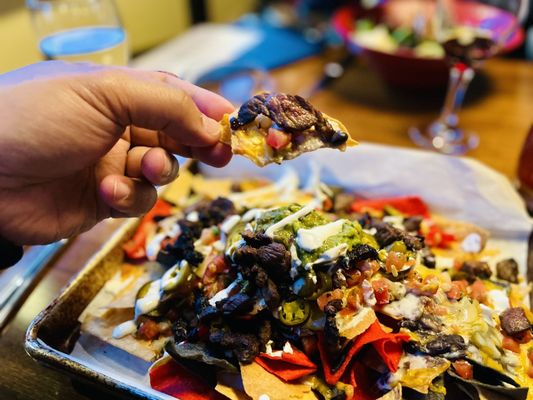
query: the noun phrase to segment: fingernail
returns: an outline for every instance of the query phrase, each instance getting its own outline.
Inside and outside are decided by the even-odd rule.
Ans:
[[[214,120],[204,115],[203,118],[203,123],[205,131],[209,134],[218,138],[220,136],[220,132],[221,128],[220,124]]]
[[[166,178],[173,176],[177,177],[179,174],[179,165],[177,161],[172,155],[168,154],[167,156],[169,160],[169,164],[167,164],[164,171],[163,172],[163,177]]]
[[[128,185],[123,182],[116,180],[115,182],[114,189],[114,193],[113,197],[115,201],[123,200],[127,198],[128,197],[130,193],[130,189]]]

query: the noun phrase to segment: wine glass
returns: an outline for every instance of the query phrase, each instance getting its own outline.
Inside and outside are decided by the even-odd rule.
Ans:
[[[126,33],[122,26],[115,4],[113,0],[26,0],[26,5],[30,11],[34,28],[38,37],[40,50],[46,59],[64,60],[73,62],[86,61],[109,65],[127,65],[129,56]]]
[[[436,7],[434,25],[436,38],[443,46],[450,69],[449,82],[444,104],[439,117],[428,126],[422,129],[415,127],[409,128],[409,136],[415,144],[447,154],[465,154],[468,150],[478,147],[480,137],[475,133],[463,130],[459,126],[458,112],[462,104],[466,90],[475,74],[475,69],[486,59],[494,55],[509,43],[520,28],[520,22],[527,14],[527,0],[497,0],[491,5],[471,0],[436,0]]]

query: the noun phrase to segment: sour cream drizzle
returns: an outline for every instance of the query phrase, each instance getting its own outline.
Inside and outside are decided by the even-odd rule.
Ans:
[[[159,303],[160,298],[160,294],[161,280],[157,279],[151,283],[147,293],[145,296],[137,300],[135,304],[135,319],[141,315],[146,314],[156,309]]]
[[[137,329],[137,326],[134,320],[129,320],[118,325],[113,329],[112,336],[115,339],[120,339],[128,335],[135,333]]]
[[[321,247],[328,238],[341,232],[344,224],[347,220],[341,219],[331,223],[311,228],[310,229],[302,228],[298,230],[296,240],[297,245],[303,250],[308,251],[312,251]]]
[[[275,232],[296,221],[300,218],[312,212],[316,204],[312,203],[305,206],[296,212],[286,217],[274,224],[269,227],[265,232],[266,235],[272,238]]]
[[[220,224],[220,229],[223,233],[227,234],[240,222],[241,218],[239,215],[232,215],[228,217],[227,217],[221,225]]]

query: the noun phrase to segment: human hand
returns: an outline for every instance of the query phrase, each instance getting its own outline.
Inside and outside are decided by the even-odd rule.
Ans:
[[[0,236],[18,244],[37,244],[50,242],[85,231],[101,220],[110,217],[125,217],[141,215],[152,207],[156,199],[155,185],[164,185],[175,179],[178,173],[178,163],[169,153],[195,158],[215,166],[224,166],[232,156],[229,147],[219,142],[219,121],[224,113],[233,111],[231,104],[221,97],[164,72],[150,72],[85,64],[69,64],[55,61],[40,63],[0,76]]]

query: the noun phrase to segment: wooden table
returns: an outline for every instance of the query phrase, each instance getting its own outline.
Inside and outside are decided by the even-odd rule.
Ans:
[[[95,399],[104,400],[112,397],[73,381],[68,377],[37,364],[26,355],[23,349],[23,342],[25,329],[38,312],[46,306],[108,236],[117,225],[115,221],[106,221],[73,241],[64,254],[47,269],[10,324],[0,337],[0,400],[31,399]],[[527,131],[533,122],[533,64],[514,60],[495,59],[488,62],[482,75],[474,83],[461,116],[464,127],[471,127],[481,134],[481,146],[469,155],[484,162],[511,178],[514,176],[519,152]],[[442,101],[442,92],[422,93],[417,94],[394,91],[384,86],[378,78],[361,65],[355,65],[329,89],[316,93],[311,100],[322,110],[343,120],[358,139],[401,146],[412,146],[406,134],[409,125],[426,123],[436,116]],[[325,60],[321,58],[312,58],[284,68],[274,72],[278,91],[299,92],[312,86],[321,75]]]

